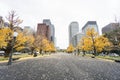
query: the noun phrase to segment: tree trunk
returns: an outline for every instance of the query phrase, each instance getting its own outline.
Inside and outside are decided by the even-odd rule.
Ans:
[[[94,51],[93,55],[96,56],[97,54],[96,55],[97,52],[96,51],[95,42],[92,34],[91,36],[93,44],[93,51]]]
[[[9,55],[11,51],[12,47],[10,43],[6,48],[5,51],[5,53],[4,57],[9,57]]]

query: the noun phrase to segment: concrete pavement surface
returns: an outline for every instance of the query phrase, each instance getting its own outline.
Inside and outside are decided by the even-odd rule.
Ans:
[[[75,56],[70,54],[64,53],[58,53],[45,57],[39,58],[35,58],[19,61],[17,61],[13,62],[13,64],[9,66],[5,65],[8,63],[1,63],[0,66],[0,80],[120,80],[120,64],[118,63],[107,61],[102,60],[93,58],[89,58],[85,57]]]

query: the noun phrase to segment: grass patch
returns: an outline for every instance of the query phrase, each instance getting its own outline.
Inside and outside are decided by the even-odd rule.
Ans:
[[[15,59],[25,58],[29,57],[33,57],[33,55],[30,55],[26,53],[22,53],[24,54],[14,55],[12,55],[12,58]],[[0,56],[0,61],[5,61],[9,59],[9,57]],[[37,57],[48,56],[50,54],[43,54],[45,55],[39,54],[35,57]]]
[[[9,59],[4,57],[5,56],[0,56],[0,61],[4,61]]]
[[[120,56],[116,57],[108,56],[97,56],[95,57],[104,59],[113,60],[120,60]]]
[[[90,54],[85,54],[84,57],[92,57],[94,55]],[[83,56],[82,52],[81,54],[80,52],[79,56]]]
[[[106,56],[95,56],[95,58],[98,58],[110,60],[115,60],[113,61],[117,60],[120,60],[120,56],[117,56],[117,57],[105,55]],[[91,54],[85,54],[84,58],[85,57],[93,57],[95,55]],[[82,56],[82,54],[79,55]]]

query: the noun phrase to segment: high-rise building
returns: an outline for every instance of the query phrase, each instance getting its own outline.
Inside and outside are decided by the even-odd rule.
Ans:
[[[72,38],[72,45],[75,47],[77,47],[78,43],[79,45],[80,40],[84,35],[84,33],[81,33],[79,32],[75,34]]]
[[[55,42],[55,30],[54,26],[51,22],[50,19],[45,19],[44,18],[43,23],[49,26],[50,30],[49,32],[50,32],[49,40],[53,42]]]
[[[43,23],[50,26],[51,24],[51,23],[50,19],[43,19]]]
[[[111,23],[102,28],[102,34],[107,33],[114,30],[118,28],[120,28],[120,24],[118,23]]]
[[[86,33],[88,28],[94,28],[97,33],[99,34],[98,26],[96,21],[88,21],[82,29],[82,31],[85,35]]]
[[[4,22],[2,16],[0,16],[0,27],[1,29],[4,25]]]
[[[69,32],[68,30],[69,34],[69,44],[73,43],[72,42],[72,38],[75,34],[79,32],[79,26],[78,22],[71,22],[69,26]]]
[[[37,35],[40,35],[46,37],[49,41],[50,39],[50,30],[49,26],[43,23],[39,23],[37,26]]]
[[[33,35],[34,33],[33,28],[32,30],[30,26],[24,26],[24,27],[23,31],[24,35]]]

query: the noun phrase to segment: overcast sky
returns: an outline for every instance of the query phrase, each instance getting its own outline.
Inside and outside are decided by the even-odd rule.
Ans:
[[[66,48],[68,45],[69,40],[68,37],[68,28],[69,24],[73,21],[77,21],[79,24],[79,28],[81,29],[86,23],[88,21],[92,20],[97,21],[99,29],[100,33],[101,32],[101,28],[110,23],[111,22],[115,22],[115,15],[117,19],[117,21],[120,21],[120,0],[0,0],[0,16],[4,16],[3,17],[5,21],[5,16],[7,16],[9,11],[14,10],[15,10],[22,20],[24,20],[24,21],[21,26],[31,26],[32,28],[37,27],[37,23],[42,23],[42,20],[45,19],[50,19],[52,23],[55,27],[55,33],[57,44],[60,48]]]

